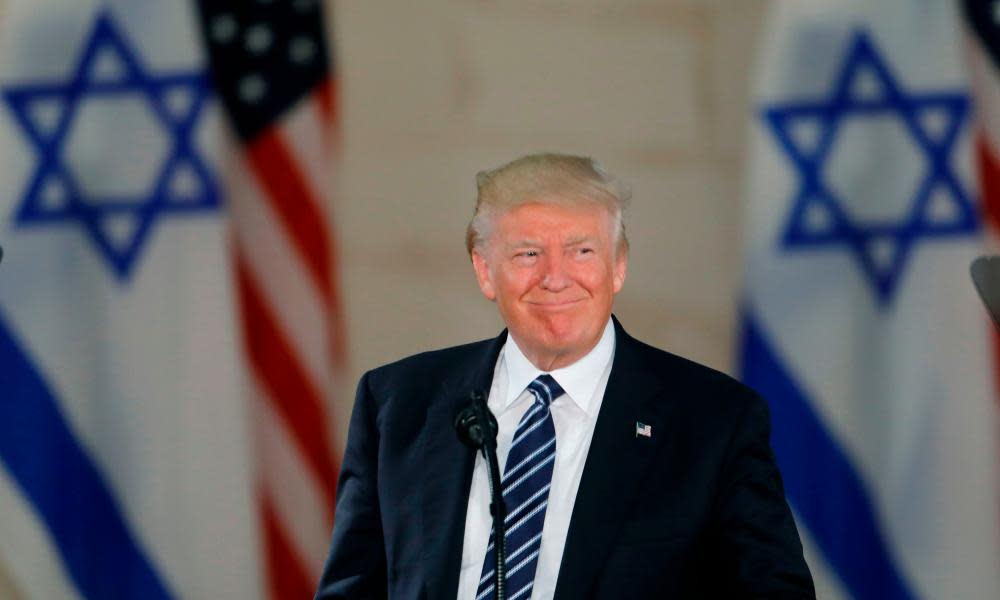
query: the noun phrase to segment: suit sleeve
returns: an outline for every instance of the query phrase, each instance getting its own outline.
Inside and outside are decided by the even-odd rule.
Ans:
[[[337,490],[336,517],[330,552],[315,596],[315,600],[329,600],[345,598],[385,598],[387,594],[386,561],[381,515],[377,488],[379,437],[375,419],[374,399],[369,384],[371,374],[367,373],[359,383]]]
[[[728,597],[753,598],[816,598],[812,580],[803,556],[801,544],[791,512],[785,499],[782,482],[769,441],[770,421],[766,403],[758,396],[752,395],[731,439],[726,455],[716,510],[716,533],[718,566],[728,575],[726,579],[732,588]]]

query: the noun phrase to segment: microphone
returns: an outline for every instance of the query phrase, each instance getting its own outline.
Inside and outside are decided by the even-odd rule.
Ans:
[[[498,425],[494,416],[485,405],[484,395],[480,392],[473,392],[470,396],[470,403],[457,413],[455,420],[456,433],[463,444],[474,449],[483,451],[485,456],[485,448],[488,438],[492,439],[495,447],[495,440],[498,430]]]
[[[454,424],[458,438],[463,444],[481,452],[486,462],[491,498],[490,510],[493,518],[494,544],[496,561],[494,573],[495,581],[494,587],[496,600],[506,600],[506,550],[505,529],[506,507],[503,500],[499,466],[496,451],[496,438],[498,430],[497,420],[487,406],[485,394],[475,391],[470,394],[470,402],[455,415]]]

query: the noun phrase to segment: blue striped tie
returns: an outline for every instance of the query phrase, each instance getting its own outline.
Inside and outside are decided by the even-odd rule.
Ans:
[[[536,569],[555,456],[556,443],[554,426],[549,407],[552,401],[565,393],[550,375],[544,373],[530,383],[526,389],[534,396],[534,402],[519,422],[507,457],[502,481],[503,497],[508,512],[505,520],[506,532],[507,600],[523,600],[530,597]],[[476,600],[491,599],[495,597],[494,575],[496,560],[493,534],[491,533]]]

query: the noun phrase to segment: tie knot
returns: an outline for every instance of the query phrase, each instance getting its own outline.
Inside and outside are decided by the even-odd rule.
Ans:
[[[528,385],[528,390],[535,396],[535,400],[547,408],[553,400],[564,394],[564,391],[551,375],[547,374],[542,374],[534,380]]]

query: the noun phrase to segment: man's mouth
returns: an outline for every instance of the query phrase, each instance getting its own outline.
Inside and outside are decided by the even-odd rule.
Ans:
[[[584,301],[583,297],[578,299],[543,302],[528,302],[533,306],[543,310],[557,310],[570,308]]]

